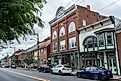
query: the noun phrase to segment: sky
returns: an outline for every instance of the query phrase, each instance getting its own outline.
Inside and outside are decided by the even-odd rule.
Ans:
[[[91,9],[92,10],[100,13],[100,14],[108,16],[113,15],[119,18],[121,18],[121,0],[46,0],[47,2],[44,6],[44,8],[42,10],[42,15],[41,17],[44,22],[45,22],[44,25],[46,27],[42,28],[41,28],[36,25],[35,24],[34,30],[35,28],[36,33],[39,33],[39,40],[41,41],[49,36],[50,36],[50,27],[48,23],[51,20],[55,17],[56,11],[60,5],[61,6],[65,7],[65,9],[66,9],[72,5],[75,4],[86,7],[86,5],[90,5]],[[23,40],[23,37],[19,37],[21,38],[19,39],[21,43],[20,45],[16,40],[14,40],[14,44],[8,45],[8,48],[3,50],[3,51],[0,52],[0,59],[8,54],[11,55],[12,55],[13,52],[18,50],[19,49],[26,49],[36,44],[36,36],[32,36],[28,35],[27,37],[27,41]],[[110,4],[114,2],[116,2],[115,4],[108,6]],[[10,46],[14,48],[9,48]],[[109,7],[106,7],[107,6]]]

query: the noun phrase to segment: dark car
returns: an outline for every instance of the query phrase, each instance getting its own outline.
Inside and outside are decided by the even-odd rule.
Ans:
[[[45,72],[43,73],[47,72],[51,72],[52,65],[41,65],[38,69],[39,72]]]
[[[78,78],[88,78],[97,80],[100,79],[104,80],[105,79],[113,78],[113,75],[111,71],[98,67],[92,66],[90,67],[88,67],[80,69],[81,70],[76,73],[76,74]]]
[[[11,67],[12,68],[16,69],[16,65],[14,64],[12,64]]]
[[[5,68],[9,68],[10,66],[9,65],[5,65]]]

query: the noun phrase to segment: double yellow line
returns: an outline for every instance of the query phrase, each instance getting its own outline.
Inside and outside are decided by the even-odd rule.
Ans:
[[[49,81],[51,80],[47,80],[45,79],[39,78],[32,76],[24,74],[17,72],[4,69],[1,69],[15,74],[16,74],[27,77],[33,79],[43,81]]]

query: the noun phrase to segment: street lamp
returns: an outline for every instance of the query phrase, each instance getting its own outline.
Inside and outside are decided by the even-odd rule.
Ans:
[[[37,56],[38,57],[37,64],[39,69],[40,64],[39,51],[39,34],[38,33],[34,34],[38,37],[36,39],[38,40],[34,40],[37,42],[37,49],[38,51]],[[33,40],[35,39],[31,39],[29,40]]]

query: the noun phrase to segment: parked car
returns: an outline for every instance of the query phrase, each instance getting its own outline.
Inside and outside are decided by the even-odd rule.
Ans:
[[[9,68],[10,66],[9,65],[5,65],[5,68]]]
[[[72,70],[70,66],[68,65],[58,65],[52,68],[51,69],[51,74],[56,73],[61,74],[59,75],[66,74],[71,74],[72,72]]]
[[[113,78],[113,75],[111,71],[98,67],[94,66],[90,66],[92,67],[88,67],[80,69],[81,70],[76,73],[76,74],[78,78],[88,78],[97,80],[100,79],[104,79],[102,80],[106,79]]]
[[[2,65],[2,68],[5,68],[5,65]]]
[[[12,64],[11,67],[12,68],[16,69],[16,65],[14,64]]]
[[[52,65],[48,65],[44,64],[46,65],[41,65],[38,69],[39,72],[45,72],[43,73],[47,72],[51,72]]]

